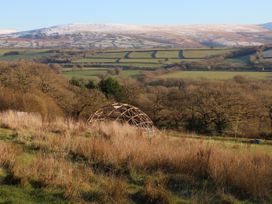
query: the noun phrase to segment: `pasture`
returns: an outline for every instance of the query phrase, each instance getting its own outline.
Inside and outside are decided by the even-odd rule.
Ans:
[[[0,48],[0,61],[10,61],[27,60],[31,60],[36,59],[40,57],[45,57],[45,56],[49,57],[54,55],[55,54],[51,52],[50,53],[48,49],[14,49],[16,48],[8,49]],[[12,54],[12,52],[16,52],[16,54]]]
[[[227,49],[185,49],[183,52],[184,59],[185,58],[201,59],[209,57],[218,56],[228,53],[232,51],[234,51],[237,49],[231,49],[225,48]]]
[[[63,73],[66,77],[70,78],[74,77],[76,78],[93,79],[97,79],[97,76],[102,75],[108,74],[107,73],[109,69],[103,68],[86,68],[88,69],[76,70],[69,70],[63,71]],[[140,74],[140,70],[121,70],[119,76],[124,77],[134,77],[139,75]]]
[[[76,70],[69,72],[64,67],[64,74],[69,77],[95,78],[99,75],[107,73],[107,69],[122,68],[120,69],[127,70],[121,72],[120,76],[129,77],[137,77],[141,71],[152,71],[169,66],[174,66],[183,63],[195,63],[207,60],[211,57],[220,56],[235,51],[239,50],[239,48],[201,48],[197,49],[181,48],[148,49],[112,50],[83,50],[63,49],[59,50],[37,49],[6,49],[2,48],[0,51],[0,61],[34,60],[39,62],[39,59],[46,58],[54,60],[62,66],[65,67],[82,67],[84,70]],[[257,80],[271,79],[271,74],[268,72],[243,72],[221,71],[178,71],[157,75],[156,78],[173,78],[196,79],[226,80],[232,78],[237,75],[240,75],[250,79],[259,79]],[[223,59],[222,63],[225,63],[237,67],[238,70],[251,69],[249,62],[250,54]],[[270,53],[271,55],[271,49],[264,52],[264,58],[267,63],[271,62]],[[196,68],[196,70],[200,70],[203,68]],[[65,65],[61,64],[64,60]]]
[[[168,49],[145,49],[123,50],[109,50],[101,51],[75,59],[71,62],[76,63],[88,63],[89,66],[94,65],[100,64],[104,67],[115,66],[123,67],[150,68],[158,68],[177,63],[186,62],[198,61],[206,59],[210,57],[223,55],[230,52],[236,50],[231,48],[225,48],[187,49],[170,48]]]
[[[254,79],[261,80],[272,79],[272,73],[270,72],[239,72],[221,71],[175,71],[177,72],[172,72],[164,74],[158,75],[157,78],[162,78],[167,79],[171,78],[190,79],[200,79],[219,80],[226,80],[231,79],[236,76],[240,76],[244,77],[248,79]]]

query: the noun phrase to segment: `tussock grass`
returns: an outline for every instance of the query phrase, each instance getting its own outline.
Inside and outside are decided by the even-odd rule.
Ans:
[[[21,185],[28,183],[35,184],[43,188],[62,188],[65,199],[76,199],[104,203],[120,203],[137,199],[147,203],[173,203],[173,194],[182,195],[198,202],[202,194],[208,200],[248,199],[262,201],[271,201],[272,189],[272,155],[262,151],[253,151],[249,148],[238,147],[234,149],[217,143],[207,143],[201,140],[193,140],[168,137],[166,133],[157,133],[151,137],[132,127],[115,123],[105,124],[99,124],[90,127],[82,122],[76,122],[59,118],[53,122],[44,121],[35,114],[25,114],[20,118],[16,112],[9,111],[0,114],[0,123],[17,131],[16,139],[27,149],[35,150],[35,158],[26,164],[21,163],[17,156],[15,146],[0,142],[0,167],[8,167],[10,174],[20,180]],[[130,198],[127,186],[131,183],[138,186],[139,190]],[[131,175],[136,172],[143,175],[143,182],[137,182],[131,181]],[[210,196],[216,191],[219,196]]]
[[[10,144],[5,143],[1,142],[0,143],[0,169],[3,168],[8,168],[12,167],[15,161],[16,156],[17,152],[15,148]]]

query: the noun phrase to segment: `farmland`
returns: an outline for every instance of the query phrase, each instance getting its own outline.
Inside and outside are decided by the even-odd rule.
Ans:
[[[10,61],[27,60],[31,60],[42,57],[47,56],[53,56],[54,54],[48,50],[46,49],[0,49],[0,61]]]
[[[270,72],[255,72],[262,70],[254,68],[249,62],[252,55],[254,57],[254,51],[244,53],[244,54],[223,59],[220,58],[219,65],[214,64],[213,58],[215,59],[221,56],[228,55],[233,52],[238,52],[240,48],[218,48],[180,49],[176,48],[160,49],[128,49],[106,50],[89,50],[67,49],[58,50],[38,49],[6,49],[0,49],[0,61],[32,60],[44,63],[59,64],[63,69],[63,73],[68,77],[77,77],[93,79],[97,79],[97,75],[104,75],[114,69],[119,68],[121,77],[137,77],[142,73],[148,71],[155,71],[159,69],[167,69],[168,72],[156,75],[157,78],[172,78],[195,79],[203,78],[217,80],[223,80],[230,79],[237,75],[243,76],[247,78],[256,79],[270,79]],[[195,66],[184,71],[173,71],[170,67],[184,67],[183,64]],[[263,52],[264,62],[270,63],[270,59],[271,48]],[[220,70],[220,64],[225,63],[224,70]],[[210,63],[214,68],[208,72],[207,67],[210,69]],[[227,66],[236,68],[231,68],[228,70]]]
[[[134,51],[112,52],[98,53],[88,57],[75,60],[71,61],[74,63],[80,64],[81,63],[88,63],[88,66],[92,65],[98,65],[98,64],[104,67],[112,66],[125,67],[132,67],[140,69],[145,68],[149,68],[154,69],[162,67],[168,64],[174,63],[178,63],[182,61],[176,54],[179,51],[150,51],[146,50],[148,51]]]
[[[202,79],[221,80],[226,80],[231,79],[236,76],[241,76],[250,79],[254,79],[265,80],[267,79],[271,80],[272,78],[272,73],[270,72],[235,72],[217,71],[178,71],[174,72],[163,74],[156,77],[165,79],[169,78],[182,79]]]
[[[89,68],[91,69],[78,70],[64,71],[63,74],[69,78],[75,77],[78,78],[92,79],[96,79],[97,76],[102,74],[107,74],[107,71],[111,69],[101,68]],[[120,76],[125,77],[131,77],[136,76],[140,74],[140,70],[122,70],[120,74]]]

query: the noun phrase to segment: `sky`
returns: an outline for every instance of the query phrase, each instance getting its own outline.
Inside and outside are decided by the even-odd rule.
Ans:
[[[272,0],[2,0],[0,4],[0,29],[6,29],[27,30],[58,25],[73,23],[113,23],[157,25],[176,24],[259,24],[268,22],[272,22]]]

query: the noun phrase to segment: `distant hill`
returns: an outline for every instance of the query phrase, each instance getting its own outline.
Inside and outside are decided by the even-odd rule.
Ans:
[[[16,30],[6,29],[0,29],[0,35],[3,34],[8,34],[18,32]]]
[[[89,48],[141,48],[164,47],[224,47],[247,46],[253,46],[270,43],[272,42],[272,23],[260,25],[188,25],[166,26],[111,24],[73,24],[57,26],[28,31],[6,34],[0,34],[0,47],[23,47],[38,48],[45,47],[54,48],[58,47],[62,48],[66,47]]]
[[[272,30],[272,22],[264,24],[263,23],[263,27],[267,29]]]

